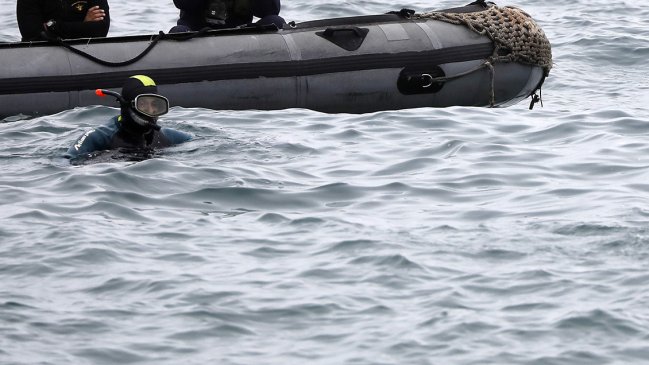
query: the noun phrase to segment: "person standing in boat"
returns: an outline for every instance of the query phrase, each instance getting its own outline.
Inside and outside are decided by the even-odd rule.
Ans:
[[[107,90],[98,89],[96,93],[100,96],[115,96],[120,103],[121,113],[106,124],[86,132],[70,147],[64,156],[72,161],[91,157],[100,151],[117,149],[126,152],[151,154],[155,149],[171,146],[191,140],[192,136],[187,133],[172,129],[160,127],[157,123],[159,117],[168,112],[169,102],[164,96],[158,94],[157,85],[150,77],[142,75],[137,75],[129,77],[122,88],[121,94]]]
[[[22,41],[31,41],[44,40],[51,36],[67,39],[78,38],[103,37],[107,35],[110,24],[109,8],[107,0],[89,0],[85,1],[73,0],[17,0],[17,19],[20,32],[22,36]]]
[[[180,16],[176,26],[169,31],[172,33],[193,31],[197,31],[207,27],[214,29],[232,28],[251,23],[254,17],[261,18],[254,24],[265,25],[275,24],[278,28],[282,28],[285,23],[284,19],[279,14],[281,5],[279,0],[174,0],[174,4],[180,11]]]

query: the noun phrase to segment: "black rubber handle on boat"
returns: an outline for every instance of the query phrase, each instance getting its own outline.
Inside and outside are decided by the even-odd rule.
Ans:
[[[324,31],[314,33],[323,38],[348,51],[355,51],[362,45],[369,30],[368,28],[361,28],[354,26],[349,26],[345,27],[329,27]],[[337,33],[341,36],[336,36]]]
[[[362,31],[359,27],[355,27],[334,28],[328,27],[323,33],[324,36],[328,38],[334,36],[332,35],[336,32],[351,32],[355,33],[356,36],[360,37],[364,37],[364,35]]]

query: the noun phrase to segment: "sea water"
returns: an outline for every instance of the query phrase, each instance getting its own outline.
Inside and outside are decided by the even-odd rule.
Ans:
[[[173,108],[161,123],[194,134],[194,141],[161,151],[146,161],[102,160],[74,167],[60,156],[84,131],[103,123],[118,112],[112,107],[86,107],[34,119],[2,121],[0,130],[0,364],[535,364],[649,364],[649,5],[643,2],[581,1],[498,2],[522,7],[538,21],[553,45],[554,67],[543,89],[543,105],[529,111],[527,101],[505,109],[471,108],[418,109],[360,114],[327,114],[298,109],[268,112]],[[282,16],[295,21],[381,13],[406,7],[421,11],[464,5],[457,1],[283,1]],[[178,13],[171,2],[145,0],[131,3],[111,1],[112,35],[154,33],[172,28]],[[19,40],[13,0],[0,0],[0,41]]]

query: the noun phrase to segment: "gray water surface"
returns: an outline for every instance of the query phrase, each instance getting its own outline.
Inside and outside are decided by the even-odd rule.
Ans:
[[[80,108],[41,118],[0,122],[0,364],[567,364],[649,364],[649,110],[649,6],[643,2],[571,1],[500,3],[520,6],[538,21],[553,44],[555,65],[543,89],[544,106],[529,112],[527,102],[505,109],[467,108],[427,108],[357,115],[320,113],[298,109],[268,112],[173,108],[161,123],[194,134],[194,141],[161,151],[145,161],[129,162],[107,153],[94,164],[72,166],[60,156],[85,130],[103,123],[119,111],[106,107]],[[419,10],[458,6],[463,2],[311,1],[283,1],[282,16],[294,21],[385,12],[407,7]],[[165,31],[175,23],[174,5],[149,0],[125,4],[112,1],[112,36]],[[18,40],[13,1],[0,0],[0,41]]]

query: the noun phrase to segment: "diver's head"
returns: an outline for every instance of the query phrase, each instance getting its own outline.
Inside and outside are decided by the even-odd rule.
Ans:
[[[122,123],[126,127],[137,132],[146,133],[153,129],[159,129],[157,122],[158,117],[167,113],[169,105],[168,100],[162,96],[157,94],[157,87],[154,81],[150,77],[142,75],[136,75],[127,79],[122,88],[122,95],[123,101],[121,108]]]

